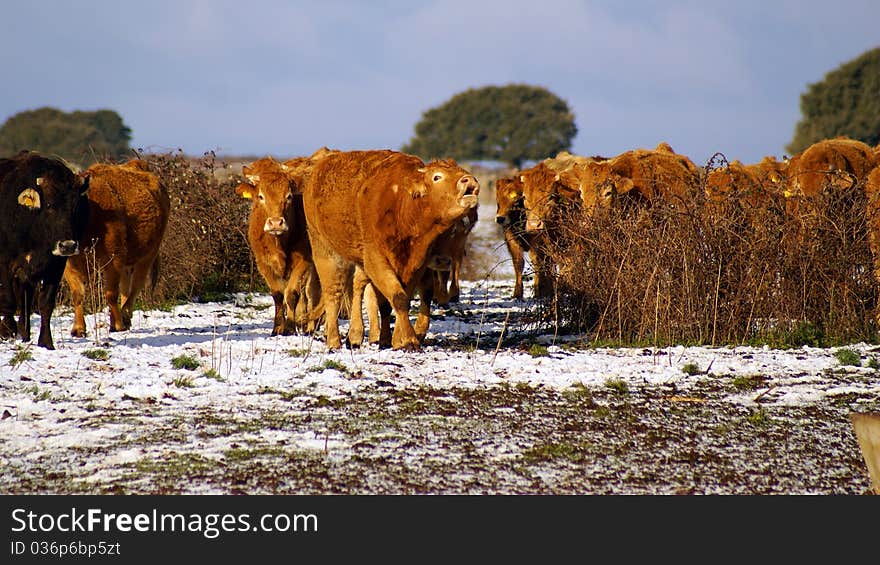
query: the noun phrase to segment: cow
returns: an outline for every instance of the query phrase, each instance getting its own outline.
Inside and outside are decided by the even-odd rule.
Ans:
[[[809,146],[802,152],[791,157],[786,168],[788,181],[786,192],[786,197],[815,197],[830,189],[840,191],[863,185],[868,175],[877,164],[877,158],[873,148],[863,142],[845,137],[838,137],[819,141]]]
[[[320,287],[312,258],[311,247],[307,234],[302,195],[295,190],[296,181],[312,163],[309,157],[300,157],[280,163],[270,156],[241,167],[245,180],[236,187],[236,194],[252,201],[248,226],[248,241],[259,272],[266,282],[274,302],[274,315],[271,336],[290,335],[300,331],[312,332],[316,325],[309,315],[320,299]]]
[[[425,163],[416,156],[389,150],[338,151],[327,155],[315,163],[302,189],[304,207],[313,254],[322,289],[321,301],[325,322],[326,347],[330,350],[342,347],[338,326],[339,305],[345,280],[351,267],[358,267],[375,287],[391,304],[395,317],[391,343],[394,349],[419,350],[420,344],[409,318],[410,299],[426,265],[431,246],[437,238],[477,205],[480,186],[475,176],[450,159]],[[352,347],[361,343],[350,335],[348,341]],[[352,314],[359,314],[352,301]]]
[[[460,272],[466,254],[468,237],[478,221],[478,207],[474,207],[435,241],[429,256],[428,268],[425,273],[432,279],[433,297],[439,306],[445,306],[460,300]]]
[[[845,137],[836,137],[816,142],[788,159],[784,192],[786,212],[788,216],[803,221],[815,216],[822,216],[825,212],[823,197],[863,188],[868,176],[878,162],[873,148],[863,142]],[[800,230],[809,229],[802,225]]]
[[[84,337],[86,333],[83,305],[87,284],[98,276],[103,276],[103,295],[109,308],[110,332],[126,331],[131,328],[133,306],[138,295],[149,283],[154,287],[159,273],[159,249],[167,227],[170,211],[170,199],[167,188],[149,168],[144,159],[132,159],[123,164],[95,163],[82,173],[90,178],[90,188],[88,192],[89,222],[79,243],[85,252],[68,259],[64,274],[74,309],[74,321],[69,334],[75,337]]]
[[[86,195],[90,185],[90,177],[77,175],[69,165],[59,159],[42,155],[37,152],[24,150],[11,157],[0,159],[0,205],[5,217],[0,228],[0,337],[7,339],[17,335],[24,341],[30,341],[30,317],[35,306],[41,318],[38,346],[51,350],[55,349],[50,324],[63,274],[69,258],[78,254],[88,219],[89,209]],[[17,324],[14,317],[17,311],[19,315]]]
[[[540,235],[526,231],[526,213],[520,175],[516,174],[512,176],[500,178],[495,181],[495,192],[497,205],[495,221],[502,227],[505,243],[512,260],[515,279],[513,294],[514,300],[524,300],[523,275],[525,263],[525,253],[528,253],[534,269],[533,290],[537,298],[552,295],[552,281],[551,264],[541,251],[540,245],[535,245]]]
[[[436,239],[428,254],[428,260],[415,289],[420,299],[420,305],[414,329],[419,342],[423,342],[429,328],[432,302],[436,302],[440,306],[446,306],[453,301],[458,301],[459,285],[459,270],[465,251],[466,239],[478,219],[477,207],[473,207],[468,214],[460,219]],[[391,346],[391,328],[390,323],[391,305],[383,295],[377,293],[362,270],[358,269],[354,278],[353,295],[359,305],[362,300],[367,311],[369,323],[368,343],[384,347]],[[359,336],[362,341],[364,331],[362,319],[352,317],[349,336]]]
[[[580,181],[581,198],[585,202],[593,201],[601,205],[608,205],[619,200],[646,203],[659,198],[671,203],[689,199],[699,185],[700,169],[686,156],[675,153],[668,144],[661,142],[654,150],[640,148],[627,151],[610,159],[593,161],[576,166],[575,170]]]
[[[726,165],[712,169],[705,176],[705,195],[708,203],[716,213],[723,213],[727,206],[735,201],[753,209],[766,206],[775,198],[783,195],[786,162],[776,160],[773,156],[765,156],[759,163],[745,164],[738,160],[734,160]]]

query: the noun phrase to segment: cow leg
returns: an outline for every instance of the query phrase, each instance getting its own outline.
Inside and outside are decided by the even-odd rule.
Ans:
[[[349,326],[348,339],[349,345],[353,348],[357,348],[363,343],[364,329],[363,316],[362,312],[363,306],[363,299],[366,287],[370,282],[368,278],[360,267],[356,267],[353,274],[351,300],[349,311]],[[370,331],[372,334],[372,316],[370,320],[371,327]]]
[[[297,319],[301,320],[306,333],[311,334],[315,331],[317,323],[312,313],[319,303],[321,294],[321,289],[319,280],[313,264],[310,262],[303,284],[300,301],[297,307]]]
[[[431,311],[431,303],[434,297],[435,285],[438,281],[434,279],[437,278],[442,283],[442,275],[444,272],[433,271],[432,269],[426,269],[420,278],[419,286],[420,302],[419,313],[414,328],[415,333],[420,343],[424,341],[429,327]]]
[[[74,321],[69,334],[74,337],[85,337],[87,333],[84,314],[84,306],[86,278],[86,268],[84,260],[80,260],[82,256],[81,254],[69,258],[63,276],[69,288],[72,303],[74,307]]]
[[[397,349],[415,350],[420,349],[419,341],[409,318],[410,296],[402,286],[398,278],[388,266],[377,261],[368,266],[365,261],[365,269],[377,291],[390,301],[395,317],[395,322],[392,334],[392,348]]]
[[[379,301],[374,288],[371,284],[365,287],[364,292],[364,306],[367,312],[369,326],[368,339],[369,343],[374,344],[379,344],[380,338],[380,326]],[[389,336],[390,339],[390,331]]]
[[[371,283],[366,288],[364,293],[366,308],[368,314],[370,327],[368,339],[371,344],[376,344],[381,348],[386,348],[391,347],[391,339],[392,335],[391,326],[391,306],[387,299],[376,291]]]
[[[32,313],[32,308],[34,301],[34,295],[35,289],[31,284],[18,282],[15,289],[15,293],[18,305],[19,316],[17,326],[17,333],[20,339],[25,342],[30,341],[31,337],[30,326],[30,320]]]
[[[448,276],[448,302],[458,303],[460,300],[460,291],[459,280],[461,259],[453,261],[452,269],[447,276]]]
[[[0,282],[0,339],[14,338],[17,330],[15,318],[16,303],[13,289],[11,284],[7,281]]]
[[[111,264],[104,269],[104,298],[109,310],[110,319],[109,332],[121,331],[125,331],[119,306],[119,290],[122,276],[115,266]]]
[[[338,324],[340,301],[344,287],[347,271],[339,258],[316,254],[314,257],[315,265],[321,284],[321,298],[325,319],[325,344],[328,350],[340,349],[342,344]]]
[[[523,284],[523,273],[525,264],[524,251],[522,247],[516,241],[510,230],[505,230],[504,236],[506,245],[511,256],[514,271],[515,281],[513,296],[514,300],[523,300],[524,293]]]
[[[131,329],[134,304],[138,296],[145,287],[150,273],[154,258],[152,258],[148,261],[143,261],[136,264],[128,281],[123,278],[122,285],[123,293],[120,297],[121,303],[121,313],[123,325],[123,329],[127,330]]]
[[[422,283],[430,282],[432,295],[437,304],[444,307],[448,305],[451,299],[448,284],[450,279],[449,277],[450,271],[441,271],[428,269],[425,276],[431,277],[429,281],[422,280]]]
[[[553,260],[542,253],[535,253],[533,250],[531,255],[535,272],[534,284],[535,298],[551,298],[554,294]]]
[[[38,345],[50,350],[55,350],[51,333],[51,319],[56,303],[58,289],[59,285],[56,283],[49,283],[44,281],[41,285],[37,297],[41,321],[40,332],[38,339]]]
[[[274,303],[274,309],[273,328],[270,336],[284,335],[284,329],[285,316],[284,293],[281,291],[274,291],[271,293]]]

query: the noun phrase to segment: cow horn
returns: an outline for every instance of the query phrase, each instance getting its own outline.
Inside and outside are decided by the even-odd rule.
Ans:
[[[246,178],[253,184],[259,183],[260,177],[259,175],[255,174],[245,174]]]
[[[32,209],[38,209],[41,207],[40,196],[38,192],[32,188],[27,188],[20,193],[18,197],[18,203],[23,206]]]

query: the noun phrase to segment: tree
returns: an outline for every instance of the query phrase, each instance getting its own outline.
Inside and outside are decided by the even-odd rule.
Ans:
[[[44,107],[33,110],[24,111],[10,117],[0,128],[0,156],[13,155],[24,148],[58,156],[84,166],[103,159],[116,160],[124,156],[130,151],[129,145],[131,131],[116,112],[105,109],[94,111],[76,111],[69,113],[50,107]]]
[[[793,139],[785,149],[794,154],[803,150],[814,142],[838,136],[845,136],[862,141],[874,147],[880,142],[880,48],[875,48],[864,53],[855,59],[845,63],[827,74],[822,81],[808,85],[808,90],[800,96],[801,119],[796,126]]]
[[[570,149],[572,139],[577,133],[574,117],[566,102],[544,88],[521,84],[511,84],[506,86],[489,86],[477,89],[469,89],[454,96],[441,106],[427,110],[415,127],[415,136],[402,147],[402,151],[418,155],[425,159],[448,157],[458,160],[490,160],[508,163],[519,169],[525,160],[539,160]]]

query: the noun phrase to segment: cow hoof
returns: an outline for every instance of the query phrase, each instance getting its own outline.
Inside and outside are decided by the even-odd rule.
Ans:
[[[86,331],[81,329],[72,329],[70,333],[71,336],[74,337],[81,338],[86,337]]]

